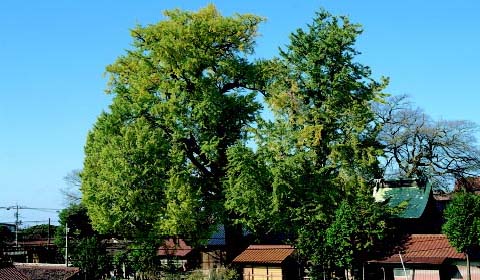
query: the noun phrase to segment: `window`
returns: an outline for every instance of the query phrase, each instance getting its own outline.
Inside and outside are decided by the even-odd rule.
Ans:
[[[404,278],[411,279],[412,279],[413,270],[408,268],[404,270],[403,268],[394,268],[393,273],[394,271],[394,278],[396,279],[401,278],[406,279]],[[406,272],[406,276],[405,274]]]

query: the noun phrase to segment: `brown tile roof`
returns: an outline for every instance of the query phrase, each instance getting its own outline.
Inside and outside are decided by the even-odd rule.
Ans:
[[[12,266],[9,266],[5,267],[0,267],[0,280],[30,280],[30,278],[29,278],[14,267]]]
[[[453,191],[448,193],[438,193],[434,194],[434,199],[437,201],[448,201],[452,200],[454,194],[466,191],[466,192],[473,193],[479,195],[480,195],[480,177],[470,177],[466,178],[462,178],[458,179],[455,181],[455,185]]]
[[[442,234],[412,234],[406,241],[403,249],[400,250],[404,263],[441,264],[447,259],[464,259],[465,257],[463,253],[458,253],[455,248],[450,245],[446,236]],[[375,260],[370,262],[383,263],[401,263],[400,257],[397,253],[381,260]]]
[[[23,263],[22,263],[14,263],[15,268],[29,277],[26,279],[37,280],[66,280],[73,279],[80,272],[79,268],[75,267],[67,267],[63,265],[59,264],[54,265],[50,264]]]
[[[465,178],[457,179],[455,183],[454,192],[460,192],[464,190],[468,192],[470,192],[480,194],[480,177],[467,177],[469,178]]]
[[[289,245],[251,245],[233,260],[233,262],[238,263],[253,263],[276,264],[280,264],[288,257],[294,252],[294,248]]]
[[[184,257],[189,254],[192,250],[191,246],[187,245],[183,239],[177,239],[176,241],[173,239],[167,239],[169,240],[165,240],[164,244],[160,246],[157,250],[157,256],[167,256]]]

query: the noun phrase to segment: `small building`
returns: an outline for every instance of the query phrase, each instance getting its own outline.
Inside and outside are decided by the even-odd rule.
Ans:
[[[212,272],[220,268],[224,268],[227,263],[227,251],[226,244],[225,229],[223,225],[219,225],[216,231],[215,230],[205,244],[193,248],[184,240],[180,238],[171,238],[164,241],[157,250],[157,256],[164,268],[168,268],[169,267],[177,270],[177,272],[183,272],[195,270],[201,270],[204,275],[208,275]],[[240,252],[245,248],[240,245],[238,247]]]
[[[467,269],[465,255],[456,251],[454,247],[450,245],[446,236],[442,234],[411,234],[398,249],[391,254],[383,259],[370,261],[369,265],[374,267],[373,274],[368,279],[402,280],[443,280],[466,279],[466,275]],[[471,270],[472,280],[480,280],[480,269],[476,263],[472,263]]]
[[[184,272],[193,267],[197,266],[196,256],[194,256],[192,247],[186,244],[183,239],[175,239],[171,238],[165,241],[157,250],[156,254],[160,260],[160,264],[167,270],[172,272],[177,271]]]
[[[242,272],[243,280],[289,280],[300,279],[300,270],[298,265],[293,256],[295,251],[293,247],[289,245],[251,245],[233,260],[233,264],[240,266]]]

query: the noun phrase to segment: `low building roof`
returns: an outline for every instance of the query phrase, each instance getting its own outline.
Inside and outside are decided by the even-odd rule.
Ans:
[[[183,239],[179,239],[173,240],[175,239],[171,238],[167,240],[157,249],[157,256],[165,256],[184,257],[186,256],[193,250],[191,246],[187,245]]]
[[[12,266],[7,266],[1,267],[0,265],[0,279],[19,280],[30,280],[30,278],[29,278],[14,267]]]
[[[52,264],[30,263],[14,263],[15,268],[28,277],[27,279],[36,280],[41,280],[45,279],[54,280],[65,280],[72,279],[79,273],[80,269],[77,267],[68,267],[64,265],[60,264]]]
[[[251,245],[233,260],[234,263],[249,263],[272,264],[280,264],[284,262],[289,256],[293,254],[294,250],[293,246],[287,245]]]
[[[428,182],[422,183],[415,179],[407,179],[403,180],[394,180],[384,181],[375,188],[373,196],[377,202],[387,201],[389,207],[397,207],[406,202],[405,209],[397,215],[400,218],[420,218],[425,210],[432,190],[431,183]]]
[[[480,194],[480,177],[476,177],[461,178],[456,180],[453,192],[462,192],[464,191],[477,194]]]
[[[401,263],[400,254],[405,264],[441,264],[448,259],[465,259],[465,255],[463,253],[459,253],[454,247],[449,244],[447,237],[443,234],[412,234],[396,252],[390,256],[384,259],[369,261],[372,263]]]

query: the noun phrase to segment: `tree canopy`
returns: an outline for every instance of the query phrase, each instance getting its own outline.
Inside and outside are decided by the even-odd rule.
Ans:
[[[68,205],[73,204],[79,204],[81,201],[81,193],[80,189],[81,185],[81,170],[79,169],[75,169],[73,170],[72,170],[64,176],[64,180],[67,186],[65,188],[61,189],[61,193],[63,194],[65,200]]]
[[[229,213],[224,209],[225,197],[223,183],[228,163],[227,150],[238,141],[245,140],[248,128],[258,115],[261,105],[255,100],[256,92],[262,89],[262,62],[253,62],[248,58],[253,51],[258,25],[263,19],[253,15],[221,16],[214,6],[210,5],[196,12],[173,10],[165,12],[166,19],[156,24],[145,26],[138,26],[132,30],[133,48],[106,69],[110,76],[108,92],[113,95],[113,101],[108,112],[102,114],[89,134],[85,150],[86,155],[82,177],[82,187],[83,199],[95,228],[102,232],[112,231],[129,236],[138,236],[152,234],[157,236],[178,235],[195,240],[203,238],[220,223],[227,223]]]
[[[232,173],[228,180],[227,192],[230,198],[228,206],[233,211],[237,211],[242,220],[253,221],[254,225],[264,227],[253,231],[277,231],[287,234],[305,259],[315,266],[322,266],[327,259],[325,234],[329,224],[333,221],[339,202],[362,189],[368,193],[370,179],[377,178],[380,172],[377,160],[382,151],[376,140],[379,129],[370,105],[383,98],[382,89],[386,86],[387,80],[374,81],[369,68],[355,61],[355,56],[359,54],[354,48],[357,36],[361,33],[360,26],[349,22],[346,17],[335,17],[322,10],[305,30],[299,29],[290,36],[290,43],[274,63],[276,67],[275,77],[269,81],[266,101],[274,115],[274,119],[261,121],[256,132],[256,150],[245,145],[230,154],[229,169]]]
[[[93,230],[90,220],[87,214],[87,210],[85,206],[81,204],[71,204],[70,206],[62,210],[59,215],[59,225],[57,228],[55,236],[55,243],[61,250],[63,254],[68,245],[68,263],[80,268],[82,275],[89,279],[103,279],[103,276],[108,274],[111,268],[111,257],[106,250],[106,245],[103,241],[103,237]],[[68,244],[65,242],[67,236]]]
[[[382,105],[376,106],[376,112],[383,127],[378,139],[383,146],[385,154],[385,168],[388,175],[396,177],[400,176],[407,177],[427,178],[432,181],[437,188],[446,188],[452,179],[464,178],[477,175],[480,168],[480,153],[475,136],[478,130],[478,126],[472,122],[463,120],[434,120],[419,108],[415,108],[408,100],[407,96],[392,96]]]
[[[467,279],[471,279],[469,257],[474,251],[480,249],[480,196],[470,193],[457,193],[447,207],[444,213],[445,223],[443,226],[443,232],[446,234],[449,241],[458,251],[466,254],[467,258],[468,272]]]
[[[361,28],[344,17],[333,16],[324,11],[319,12],[308,27],[292,33],[289,44],[280,53],[280,57],[269,60],[252,60],[258,26],[264,19],[253,15],[223,16],[211,5],[196,12],[173,10],[165,12],[166,20],[147,26],[138,26],[132,30],[133,48],[106,69],[110,77],[108,92],[114,96],[109,110],[100,116],[88,136],[85,151],[86,156],[81,176],[83,200],[95,229],[140,238],[168,236],[180,236],[192,242],[204,240],[220,223],[225,225],[227,242],[231,233],[242,234],[242,226],[258,237],[281,233],[297,246],[303,258],[318,266],[322,265],[326,245],[325,234],[341,201],[355,196],[358,190],[370,192],[370,180],[380,175],[378,157],[382,151],[376,139],[380,129],[371,104],[381,100],[388,79],[373,80],[370,68],[356,61],[357,52],[354,47]],[[261,119],[262,104],[259,97],[263,97],[274,116],[270,119]]]
[[[370,193],[363,193],[359,192],[353,198],[343,200],[336,211],[334,220],[328,228],[326,232],[326,241],[328,249],[332,256],[331,258],[339,267],[343,267],[350,270],[356,268],[360,269],[364,263],[371,259],[380,258],[393,247],[388,245],[393,243],[393,229],[391,221],[393,209],[389,209],[386,203],[382,203],[376,202]]]
[[[57,226],[48,224],[39,224],[41,225],[36,225],[23,229],[20,231],[21,239],[26,240],[33,240],[42,239],[53,238],[54,235],[56,230]]]

